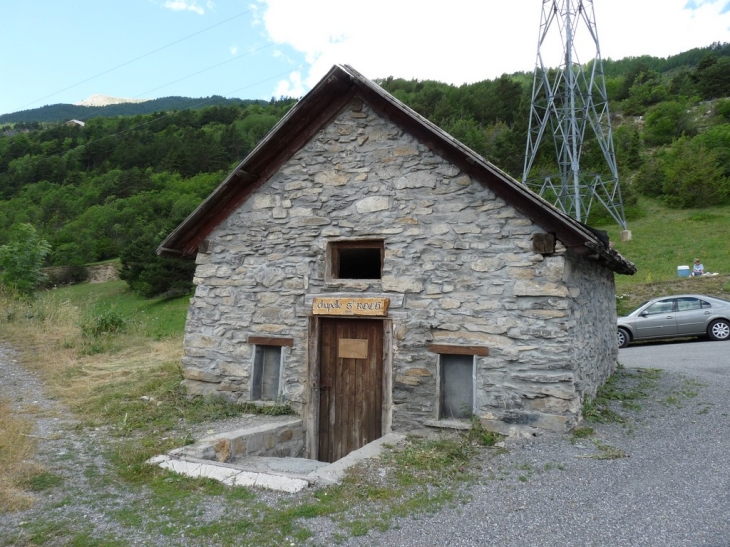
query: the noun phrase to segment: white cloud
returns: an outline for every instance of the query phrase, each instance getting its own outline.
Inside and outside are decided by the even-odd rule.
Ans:
[[[195,0],[166,0],[162,7],[176,11],[192,11],[201,15],[205,14],[204,13],[204,9],[199,6]],[[211,7],[211,3],[209,3],[209,8]]]
[[[304,56],[309,67],[301,81],[305,90],[315,84],[335,62],[350,64],[369,78],[392,76],[406,78],[431,79],[458,84],[477,81],[519,71],[532,71],[535,62],[541,7],[538,1],[451,0],[447,3],[433,0],[308,0],[257,0],[258,15],[273,42],[292,48]],[[646,54],[664,57],[717,41],[730,42],[730,13],[722,13],[728,0],[675,0],[596,0],[594,4],[602,56],[615,59]],[[296,97],[297,82],[291,79],[279,84]],[[556,51],[553,65],[559,63],[561,51]],[[585,61],[592,57],[592,51],[580,58]]]
[[[274,92],[274,97],[278,98],[283,97],[300,97],[306,93],[306,90],[303,84],[301,74],[299,71],[293,71],[287,80],[282,80],[278,82]]]
[[[722,13],[728,0],[697,0],[693,3],[689,3],[685,0],[638,1],[632,0],[612,0],[595,5],[602,50],[604,57],[610,57],[614,59],[645,54],[661,57],[666,57],[697,47],[705,47],[716,41],[725,42],[730,41],[730,13]]]
[[[238,52],[238,47],[236,46],[232,46],[228,48],[231,55],[236,55]]]
[[[280,59],[291,65],[295,65],[296,64],[296,60],[295,60],[290,56],[284,52],[280,49],[277,49],[272,52],[272,56],[275,58]]]

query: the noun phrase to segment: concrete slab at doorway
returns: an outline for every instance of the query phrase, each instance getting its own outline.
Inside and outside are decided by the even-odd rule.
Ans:
[[[356,450],[336,462],[328,463],[301,458],[248,457],[238,458],[226,463],[200,459],[183,455],[178,450],[166,455],[159,455],[146,462],[182,475],[194,478],[207,478],[217,480],[227,485],[265,488],[272,490],[294,493],[311,486],[324,486],[338,483],[346,473],[347,469],[366,459],[378,457],[384,446],[397,444],[405,439],[405,435],[401,434],[391,433]]]

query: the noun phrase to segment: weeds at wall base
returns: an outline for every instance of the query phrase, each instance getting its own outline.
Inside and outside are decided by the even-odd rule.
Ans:
[[[622,410],[640,410],[641,406],[636,400],[648,397],[648,393],[655,385],[662,372],[658,369],[627,369],[620,364],[615,372],[597,392],[594,397],[586,397],[582,411],[583,418],[588,422],[597,423],[612,423],[627,424],[629,420],[627,416],[614,408],[616,404],[620,405]]]

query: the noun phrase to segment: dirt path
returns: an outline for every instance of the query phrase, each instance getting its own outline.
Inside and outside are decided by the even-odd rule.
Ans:
[[[47,544],[54,545],[53,540],[45,535],[46,524],[58,520],[68,520],[75,521],[92,535],[98,533],[99,537],[114,535],[115,523],[107,520],[97,504],[102,495],[107,493],[114,502],[123,501],[126,494],[125,489],[110,483],[91,496],[87,495],[101,486],[92,478],[106,475],[108,465],[101,453],[102,448],[100,441],[104,432],[76,429],[77,422],[68,410],[58,401],[46,395],[40,379],[21,365],[13,349],[8,344],[0,344],[0,397],[9,402],[21,416],[30,417],[35,423],[33,434],[39,442],[36,461],[45,467],[49,483],[61,485],[34,493],[35,503],[31,510],[0,515],[0,545],[22,545],[38,543],[37,539],[51,540]]]
[[[36,424],[32,433],[38,441],[36,461],[46,469],[49,487],[33,494],[36,501],[31,509],[0,515],[0,546],[66,545],[70,537],[94,539],[90,545],[121,545],[170,546],[201,545],[200,540],[186,540],[184,532],[173,537],[144,522],[131,525],[118,515],[126,507],[138,507],[153,502],[154,495],[143,487],[131,487],[119,480],[109,461],[109,455],[118,440],[103,428],[78,427],[80,423],[63,404],[46,393],[39,377],[22,366],[11,345],[0,342],[0,398],[9,402],[19,415],[30,419]],[[243,415],[210,423],[180,426],[193,438],[250,426],[257,416]],[[275,494],[264,492],[258,498],[275,500]],[[214,506],[223,500],[212,500]],[[269,417],[274,421],[282,417]]]

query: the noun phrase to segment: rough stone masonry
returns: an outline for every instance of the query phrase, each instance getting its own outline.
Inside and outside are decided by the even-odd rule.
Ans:
[[[582,400],[608,377],[616,365],[614,282],[611,270],[565,249],[558,241],[555,253],[544,255],[533,251],[533,236],[545,232],[505,201],[355,98],[210,235],[205,250],[197,253],[196,288],[186,327],[184,366],[185,384],[192,394],[219,394],[231,401],[248,401],[253,347],[247,341],[249,336],[288,336],[295,343],[284,351],[281,396],[301,413],[309,402],[308,369],[308,331],[314,295],[346,294],[390,297],[388,317],[392,322],[392,429],[405,432],[437,417],[437,355],[426,350],[429,344],[469,344],[489,347],[489,356],[476,356],[475,405],[478,415],[489,428],[505,432],[534,427],[563,431],[578,423]],[[360,238],[384,240],[383,279],[359,281],[328,278],[325,252],[329,241]]]

